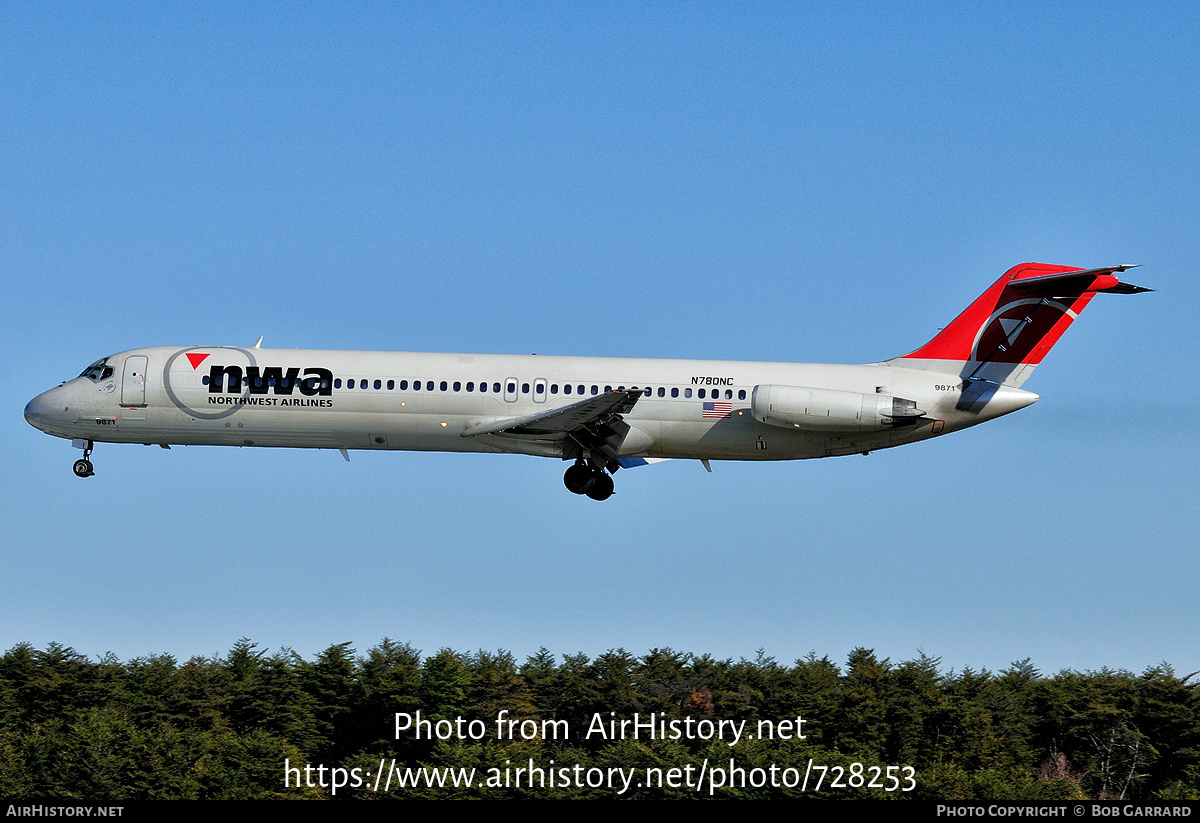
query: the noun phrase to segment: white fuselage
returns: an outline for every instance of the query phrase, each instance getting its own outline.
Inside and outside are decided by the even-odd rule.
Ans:
[[[485,424],[547,412],[613,390],[648,390],[622,419],[632,427],[619,449],[620,457],[767,460],[810,458],[864,452],[908,443],[971,426],[1031,404],[1038,395],[1004,386],[981,402],[963,403],[962,376],[881,364],[843,365],[724,361],[270,349],[226,347],[155,347],[122,352],[99,362],[112,368],[70,380],[30,401],[25,415],[33,425],[52,435],[89,441],[179,445],[211,445],[518,453],[562,457],[562,438],[513,437],[500,433],[463,437],[463,432]],[[875,408],[876,398],[913,401],[921,416],[902,425],[856,418],[832,407]],[[784,387],[791,395],[817,398],[814,408],[790,409],[786,422],[767,416],[765,388],[755,409],[755,387]]]

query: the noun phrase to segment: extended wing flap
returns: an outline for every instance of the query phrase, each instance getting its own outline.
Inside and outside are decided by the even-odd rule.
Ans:
[[[483,435],[498,435],[540,437],[559,435],[565,436],[577,431],[607,422],[610,417],[630,412],[642,391],[625,390],[608,392],[568,405],[524,417],[482,422],[468,428],[460,434],[464,437],[473,437]]]
[[[523,417],[481,422],[464,430],[461,436],[474,437],[490,435],[530,440],[563,440],[562,458],[586,458],[598,469],[606,468],[613,472],[619,467],[618,453],[631,427],[621,418],[632,409],[643,392],[636,390],[607,392],[566,406]]]

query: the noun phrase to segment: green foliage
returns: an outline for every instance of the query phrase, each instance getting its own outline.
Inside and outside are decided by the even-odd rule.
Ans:
[[[463,656],[448,649],[442,649],[435,655],[426,659],[422,667],[419,695],[426,716],[430,718],[452,718],[462,715],[466,711],[469,677]]]
[[[862,647],[851,652],[844,669],[815,653],[787,667],[760,651],[753,660],[725,661],[664,648],[636,657],[621,648],[598,655],[554,655],[544,648],[520,665],[505,651],[464,654],[445,648],[426,658],[414,647],[386,639],[360,656],[349,643],[335,644],[308,661],[286,649],[270,652],[243,638],[225,655],[178,662],[167,654],[121,662],[109,654],[95,662],[57,643],[41,651],[22,643],[0,657],[0,794],[12,798],[58,797],[83,799],[472,797],[611,798],[618,792],[598,776],[639,770],[625,797],[760,798],[814,796],[795,786],[761,780],[768,773],[803,776],[811,763],[825,776],[822,797],[898,797],[868,785],[870,767],[911,766],[916,772],[914,797],[948,800],[1194,800],[1200,797],[1200,697],[1191,675],[1180,677],[1165,663],[1143,673],[1066,671],[1045,678],[1026,659],[997,674],[967,669],[943,673],[938,659],[924,655],[896,664]],[[745,724],[740,742],[697,735],[608,734],[609,724],[635,716],[711,732],[720,721]],[[397,711],[437,721],[477,720],[482,733],[469,738],[425,739],[393,731]],[[284,785],[284,763],[358,769],[357,786]],[[593,777],[591,785],[561,779],[565,771]],[[501,712],[519,733],[508,735],[495,724]],[[695,789],[702,763],[711,785]],[[372,781],[384,773],[394,779],[376,791]],[[473,786],[452,778],[474,775]]]

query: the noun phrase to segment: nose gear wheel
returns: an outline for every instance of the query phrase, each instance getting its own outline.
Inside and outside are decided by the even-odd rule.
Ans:
[[[89,440],[84,450],[84,453],[82,458],[74,462],[73,467],[73,471],[75,475],[81,478],[91,477],[95,474],[92,463],[89,458],[94,446],[94,442]]]

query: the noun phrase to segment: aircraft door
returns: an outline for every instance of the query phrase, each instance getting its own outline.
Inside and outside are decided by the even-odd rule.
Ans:
[[[140,407],[145,405],[146,389],[146,373],[148,365],[148,357],[139,355],[133,355],[126,358],[123,369],[121,396],[121,405],[129,407]]]

